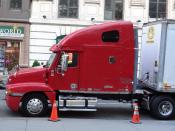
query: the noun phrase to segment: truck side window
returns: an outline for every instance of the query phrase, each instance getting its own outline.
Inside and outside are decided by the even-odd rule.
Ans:
[[[102,41],[105,42],[118,42],[119,40],[119,32],[117,30],[113,30],[111,31],[103,32],[102,37]]]
[[[67,53],[68,55],[68,67],[76,67],[78,63],[78,53],[74,52],[73,53],[71,52],[72,53]]]

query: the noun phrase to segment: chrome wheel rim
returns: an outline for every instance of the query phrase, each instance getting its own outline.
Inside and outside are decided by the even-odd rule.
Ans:
[[[163,101],[159,104],[158,109],[159,111],[162,116],[166,116],[170,115],[173,111],[173,106],[171,102],[169,101]]]
[[[41,100],[36,98],[32,98],[34,99],[30,99],[27,104],[27,109],[30,114],[34,114],[35,115],[41,113],[41,112],[43,109],[43,104]]]

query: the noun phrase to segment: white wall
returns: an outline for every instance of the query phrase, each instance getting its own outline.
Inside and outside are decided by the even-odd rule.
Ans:
[[[141,20],[142,23],[144,23],[148,21],[148,17],[149,1],[147,0],[125,0],[124,9],[124,18],[125,20],[129,20],[133,22],[138,22],[136,21]]]
[[[56,24],[52,25],[48,24],[44,24],[38,23],[40,24],[34,23],[36,24],[32,24],[30,30],[30,38],[29,55],[29,65],[32,66],[34,60],[38,60],[41,64],[41,62],[46,63],[46,62],[49,58],[51,53],[53,53],[49,51],[49,50],[52,45],[56,44],[56,37],[62,35],[66,35],[71,33],[74,32],[74,31],[82,28],[86,26],[77,26],[73,25],[67,26]]]
[[[71,22],[79,24],[86,24],[90,22],[91,18],[95,18],[96,21],[104,21],[104,12],[105,0],[79,0],[79,11],[78,18],[73,19],[65,18],[58,18],[58,4],[59,0],[53,0],[49,1],[45,0],[33,0],[32,5],[32,9],[30,21],[40,22],[44,22],[48,23],[48,22],[52,23],[52,22],[56,23],[60,23],[64,22],[64,24],[67,23],[69,24],[71,20]],[[129,20],[135,22],[138,20],[141,20],[142,22],[143,23],[154,20],[155,19],[149,19],[149,0],[123,0],[124,2],[124,12],[123,17],[124,15],[124,20]],[[171,19],[175,19],[175,0],[167,0],[168,3],[167,8],[167,18]],[[43,16],[46,16],[46,19],[43,19]]]
[[[89,21],[92,19],[90,18],[95,18],[95,20],[100,21],[102,21],[104,16],[104,10],[103,12],[104,6],[104,0],[79,0],[79,11],[78,18],[73,19],[65,18],[58,18],[58,4],[59,0],[48,1],[38,0],[33,0],[32,4],[31,15],[30,21],[46,21],[43,18],[43,16],[46,16],[46,19],[52,21],[61,21],[59,20],[66,21],[64,20],[68,21],[72,20],[80,22],[83,21]]]
[[[61,35],[68,34],[78,29],[91,25],[95,23],[99,23],[104,22],[104,12],[105,0],[79,0],[79,17],[77,18],[72,19],[68,18],[58,18],[58,1],[60,0],[53,0],[49,1],[45,0],[33,0],[31,10],[31,16],[30,20],[31,24],[30,37],[30,57],[29,55],[30,63],[28,64],[32,65],[33,61],[36,59],[40,61],[41,62],[45,62],[47,61],[49,57],[51,52],[47,50],[52,46],[52,45],[56,43],[56,37]],[[124,0],[124,12],[123,16],[124,20],[128,20],[133,22],[133,23],[141,25],[146,22],[150,21],[155,19],[149,19],[149,0]],[[170,19],[174,19],[175,17],[175,0],[167,0],[168,2],[167,8],[168,14],[168,18]],[[95,18],[95,21],[91,21],[91,18]],[[138,20],[142,21],[138,24],[137,22]],[[43,16],[47,16],[44,20]],[[141,38],[141,34],[140,37],[138,38]]]
[[[103,21],[104,19],[104,0],[80,0],[80,7],[79,16],[80,20],[88,20],[88,21],[92,19],[90,18],[95,18],[95,20],[99,21]]]
[[[96,21],[102,21],[104,16],[104,12],[103,11],[104,7],[104,3],[100,0],[79,0],[79,17],[74,19],[66,18],[58,18],[58,0],[49,1],[39,0],[33,0],[32,5],[31,17],[30,19],[31,25],[30,34],[29,59],[29,63],[30,67],[32,65],[34,60],[36,59],[37,60],[41,63],[42,62],[46,63],[47,59],[48,60],[51,53],[49,50],[52,45],[56,44],[56,40],[55,40],[57,36],[68,34],[74,31],[87,26],[94,24],[95,23],[91,21],[91,18],[95,18]],[[47,16],[44,20],[43,16]]]
[[[168,0],[169,3],[167,8],[168,14],[168,19],[175,19],[175,0]]]

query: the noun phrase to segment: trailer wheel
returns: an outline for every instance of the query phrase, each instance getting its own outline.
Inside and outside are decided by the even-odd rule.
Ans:
[[[30,95],[25,96],[22,101],[21,112],[22,112],[24,116],[36,117],[37,116],[42,116],[46,114],[48,110],[48,104],[47,100],[45,96],[41,94],[28,94]]]
[[[164,120],[171,119],[175,114],[175,103],[174,99],[170,98],[172,97],[166,96],[157,96],[159,97],[155,97],[152,101],[150,105],[150,110],[153,116],[154,116],[159,119]]]

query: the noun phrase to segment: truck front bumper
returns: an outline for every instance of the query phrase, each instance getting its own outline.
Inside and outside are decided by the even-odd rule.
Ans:
[[[14,96],[6,95],[6,103],[9,108],[14,111],[19,111],[20,103],[20,101],[22,97],[20,96]]]

